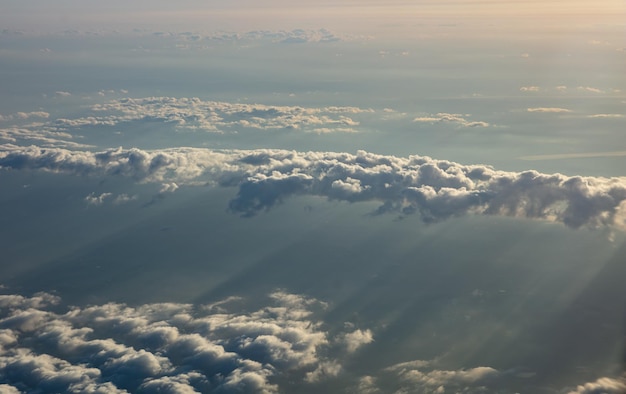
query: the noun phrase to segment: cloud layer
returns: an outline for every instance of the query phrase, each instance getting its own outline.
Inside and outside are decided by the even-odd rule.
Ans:
[[[314,195],[347,202],[370,201],[382,202],[377,212],[418,213],[424,221],[430,222],[467,214],[499,215],[557,221],[572,227],[608,225],[624,226],[626,207],[626,178],[614,178],[567,176],[560,174],[543,174],[536,171],[514,172],[498,171],[483,165],[466,165],[419,156],[400,157],[380,155],[360,151],[356,154],[324,152],[300,152],[277,150],[216,150],[189,148],[178,148],[150,151],[122,148],[100,152],[74,151],[58,148],[22,147],[2,144],[0,152],[0,167],[11,169],[33,169],[96,176],[112,175],[129,177],[141,182],[160,182],[165,184],[188,185],[209,183],[240,188],[237,194],[230,202],[229,209],[245,216],[251,216],[271,208],[284,199],[296,195]]]
[[[152,120],[171,123],[182,129],[222,132],[247,128],[267,130],[276,129],[301,129],[306,131],[321,132],[338,129],[338,131],[355,131],[351,128],[360,124],[347,115],[374,111],[355,107],[336,107],[308,108],[297,106],[271,106],[259,104],[249,104],[206,101],[196,98],[150,97],[149,98],[113,100],[105,104],[91,106],[95,116],[73,119],[59,119],[56,124],[61,127],[80,127],[86,125],[115,125],[119,123],[138,120]]]
[[[13,294],[0,296],[0,379],[5,385],[0,387],[2,392],[36,391],[42,393],[66,392],[95,393],[161,392],[172,393],[219,392],[247,392],[270,393],[279,391],[279,382],[292,381],[315,383],[321,379],[336,376],[341,370],[341,360],[372,340],[371,331],[344,332],[331,337],[313,317],[313,311],[325,309],[326,305],[320,301],[282,292],[269,294],[267,307],[247,313],[230,313],[227,309],[242,300],[235,297],[214,304],[199,306],[171,303],[142,305],[135,307],[114,303],[85,307],[60,308],[60,298],[44,293],[28,297]],[[321,348],[328,352],[334,349],[340,350],[340,357],[330,360],[320,355]]]

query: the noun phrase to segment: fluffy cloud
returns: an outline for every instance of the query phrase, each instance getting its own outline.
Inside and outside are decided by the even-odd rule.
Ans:
[[[74,119],[57,119],[56,126],[63,128],[90,125],[115,125],[120,123],[141,120],[156,120],[173,124],[178,128],[182,129],[218,132],[248,128],[267,130],[276,129],[300,129],[321,134],[333,131],[346,132],[354,132],[353,128],[360,124],[349,116],[356,114],[372,112],[372,110],[353,107],[336,107],[308,108],[296,106],[270,106],[258,104],[251,104],[205,101],[195,98],[152,97],[148,98],[113,100],[105,104],[98,104],[91,107],[95,115]]]
[[[572,176],[540,173],[536,171],[512,172],[498,171],[483,165],[466,165],[419,156],[400,157],[380,155],[360,151],[356,154],[324,152],[300,152],[276,150],[216,150],[189,148],[179,148],[150,151],[122,148],[97,152],[4,145],[0,147],[0,167],[12,169],[34,169],[97,176],[113,175],[129,177],[141,182],[158,182],[162,184],[190,185],[211,183],[226,186],[236,186],[240,189],[229,205],[231,211],[250,217],[270,208],[291,196],[308,194],[346,201],[381,201],[380,213],[390,211],[405,214],[418,213],[426,221],[435,221],[466,214],[481,214],[533,218],[560,222],[572,227],[607,225],[624,226],[626,211],[626,179],[622,177],[611,178]]]
[[[18,144],[35,144],[48,147],[60,147],[72,149],[93,148],[75,140],[81,137],[75,133],[83,128],[100,126],[113,127],[126,123],[142,121],[157,122],[173,125],[176,130],[197,131],[220,133],[230,132],[235,133],[245,129],[268,130],[298,130],[303,132],[320,134],[339,133],[356,133],[360,122],[353,118],[361,114],[375,112],[370,109],[331,106],[318,108],[311,108],[296,106],[271,106],[259,104],[251,104],[205,101],[195,98],[150,97],[134,99],[128,98],[111,100],[104,104],[95,104],[89,108],[90,112],[81,117],[48,119],[51,114],[41,111],[0,115],[0,122],[13,122],[8,127],[0,128],[0,142]],[[28,119],[38,118],[43,120],[35,123],[24,124]],[[101,91],[103,95],[114,91]]]
[[[19,121],[23,120],[27,120],[33,118],[47,118],[51,115],[47,112],[41,111],[36,111],[32,112],[18,112],[14,114],[4,115],[0,115],[0,122],[19,120]]]
[[[394,365],[385,369],[377,376],[365,376],[360,379],[358,385],[359,392],[371,393],[394,392],[403,393],[408,392],[449,393],[482,393],[487,392],[490,385],[505,375],[495,369],[488,367],[480,367],[456,370],[438,369],[436,361],[415,360]]]
[[[456,114],[442,113],[437,113],[436,115],[432,115],[424,117],[418,117],[413,120],[414,122],[433,123],[453,123],[459,126],[464,127],[487,127],[491,125],[487,122],[481,121],[469,121],[464,117],[469,115]]]
[[[626,390],[626,384],[622,381],[604,377],[606,378],[601,378],[593,382],[586,383],[578,386],[575,390],[570,391],[569,394],[623,394]]]
[[[59,298],[46,294],[27,297],[16,295],[0,295],[0,380],[4,383],[3,392],[36,391],[41,393],[64,392],[100,392],[105,393],[150,392],[193,393],[198,392],[249,392],[268,393],[280,391],[280,384],[294,379],[313,383],[340,374],[341,358],[328,359],[320,355],[320,348],[328,349],[333,340],[313,317],[315,310],[324,310],[325,304],[316,300],[282,292],[270,294],[267,307],[248,313],[229,313],[225,309],[234,299],[225,300],[218,305],[164,304],[151,304],[134,307],[113,303],[80,308],[75,306],[60,312]],[[339,333],[339,341],[347,334]]]
[[[54,147],[60,147],[76,149],[87,148],[92,147],[89,145],[71,141],[74,137],[71,134],[61,131],[48,130],[43,124],[34,124],[21,127],[16,127],[0,128],[0,139],[7,143],[15,143],[19,142],[36,143],[43,146]]]

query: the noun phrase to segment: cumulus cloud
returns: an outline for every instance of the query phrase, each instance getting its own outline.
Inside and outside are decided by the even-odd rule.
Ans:
[[[0,129],[0,142],[19,144],[36,144],[48,147],[60,147],[76,149],[93,147],[76,141],[76,131],[89,127],[112,127],[131,122],[159,122],[173,125],[176,130],[213,132],[212,133],[238,132],[245,129],[268,130],[296,130],[309,133],[325,134],[332,133],[355,133],[360,123],[355,117],[374,110],[354,107],[341,107],[333,106],[314,108],[295,106],[276,106],[208,101],[204,101],[197,98],[150,97],[134,99],[128,98],[111,100],[106,103],[91,106],[88,113],[80,117],[48,119],[50,114],[42,111],[24,112],[0,116],[0,122],[14,122],[11,126]],[[42,119],[37,123],[23,124],[32,117]],[[103,95],[117,92],[109,90],[99,92]]]
[[[92,146],[72,141],[74,137],[69,133],[61,131],[53,131],[49,130],[42,124],[33,124],[20,127],[14,126],[0,129],[0,139],[7,143],[16,143],[20,142],[31,143],[36,143],[42,146],[71,148],[74,149],[88,148]]]
[[[218,150],[187,148],[176,148],[151,151],[121,148],[97,152],[68,150],[57,148],[22,147],[3,144],[0,148],[0,167],[10,169],[35,169],[95,176],[124,176],[143,182],[180,185],[213,184],[240,188],[228,206],[232,211],[248,217],[271,208],[286,198],[297,195],[314,195],[342,201],[378,201],[382,204],[377,212],[418,213],[424,221],[430,222],[467,214],[499,215],[555,221],[574,227],[607,225],[624,226],[626,211],[626,178],[583,177],[540,173],[536,171],[512,172],[498,171],[486,165],[466,165],[419,156],[400,157],[380,155],[360,151],[356,154],[325,152],[300,152],[277,150]]]
[[[218,132],[248,128],[267,130],[276,129],[300,129],[320,133],[333,131],[354,132],[354,127],[360,123],[349,116],[362,113],[373,112],[373,110],[354,107],[335,107],[309,108],[297,106],[271,106],[259,104],[229,103],[225,102],[205,101],[195,98],[150,97],[146,98],[113,100],[105,104],[97,104],[91,107],[95,115],[74,119],[60,119],[55,123],[60,127],[79,127],[87,125],[104,125],[111,126],[124,122],[143,120],[156,120],[174,124],[178,128],[182,129]]]
[[[141,305],[134,307],[114,303],[84,307],[61,308],[56,297],[44,293],[29,298],[18,295],[0,295],[0,378],[7,392],[14,390],[45,393],[64,392],[100,392],[104,393],[153,392],[187,393],[204,392],[247,392],[270,393],[280,391],[281,383],[300,380],[312,383],[337,376],[341,371],[342,354],[330,359],[320,355],[334,341],[314,317],[314,312],[325,309],[325,303],[298,295],[278,291],[269,295],[267,307],[248,313],[227,312],[229,300],[219,303],[221,307],[170,303]]]
[[[419,392],[438,393],[455,392],[470,393],[487,392],[489,387],[506,375],[492,367],[480,367],[456,370],[442,369],[438,368],[437,361],[414,360],[393,365],[383,370],[377,377],[365,376],[359,380],[358,387],[367,393],[394,392]],[[378,381],[385,382],[386,386],[382,386]]]
[[[13,114],[5,115],[0,115],[0,121],[27,120],[33,118],[47,118],[51,115],[47,112],[41,111],[35,111],[31,112],[18,112]]]
[[[438,114],[422,117],[418,117],[414,118],[413,122],[432,123],[430,124],[439,123],[452,123],[462,127],[487,127],[491,125],[487,122],[481,121],[468,121],[465,117],[470,115],[455,114],[443,113],[436,113]]]
[[[622,394],[626,392],[626,384],[622,381],[610,378],[605,377],[599,379],[594,382],[585,383],[585,384],[577,386],[575,390],[570,391],[568,394]]]
[[[108,201],[115,205],[119,205],[127,203],[138,199],[137,195],[130,196],[126,194],[122,194],[116,195],[109,192],[105,192],[98,195],[95,193],[91,193],[83,199],[90,206],[100,206],[104,204]]]
[[[371,330],[356,330],[350,333],[345,333],[340,339],[342,343],[346,348],[347,352],[352,353],[354,352],[364,345],[371,343],[374,339]]]
[[[103,193],[99,195],[94,194],[96,193],[92,193],[84,198],[85,202],[89,205],[91,205],[98,206],[103,204],[105,199],[109,198],[114,194],[110,193]]]

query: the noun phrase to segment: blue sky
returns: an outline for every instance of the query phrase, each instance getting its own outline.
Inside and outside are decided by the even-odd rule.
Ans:
[[[623,132],[626,123],[624,2],[492,2],[245,2],[3,2],[0,23],[0,204],[3,263],[0,268],[0,391],[12,393],[83,392],[446,392],[623,393],[623,332],[626,207],[626,150]]]

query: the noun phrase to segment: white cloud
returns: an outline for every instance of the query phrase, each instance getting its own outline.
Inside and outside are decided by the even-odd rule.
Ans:
[[[75,307],[59,313],[58,298],[45,294],[29,297],[14,295],[0,296],[0,378],[9,393],[12,387],[44,393],[61,392],[171,392],[182,393],[205,392],[262,392],[269,393],[281,391],[274,379],[291,376],[306,376],[306,381],[313,383],[337,376],[342,370],[341,363],[346,354],[328,358],[319,351],[334,341],[313,316],[315,310],[325,309],[325,304],[314,299],[282,292],[270,294],[267,306],[249,313],[234,313],[198,305],[169,303],[140,305],[135,307],[112,303],[81,308]],[[339,332],[337,338],[345,338],[344,333]],[[219,305],[228,305],[228,299]]]
[[[622,381],[610,378],[605,377],[599,379],[594,382],[591,382],[580,385],[574,390],[571,391],[567,394],[623,394],[626,390],[626,384]]]
[[[70,92],[62,91],[56,91],[55,94],[55,96],[60,97],[68,97],[72,95]]]
[[[487,122],[481,121],[469,121],[464,117],[469,115],[442,113],[436,114],[423,117],[418,117],[414,118],[413,122],[432,123],[453,123],[463,127],[487,127],[491,125]]]
[[[456,370],[438,369],[436,360],[431,361],[415,360],[393,365],[384,369],[379,377],[391,383],[392,387],[379,387],[377,379],[371,376],[366,376],[360,379],[359,386],[364,388],[366,392],[374,393],[381,392],[422,392],[435,393],[456,392],[469,393],[488,392],[491,383],[502,378],[503,374],[494,368],[488,367],[480,367]]]
[[[138,195],[134,195],[130,196],[126,194],[121,194],[117,196],[113,199],[113,204],[117,205],[124,204],[128,202],[133,201],[138,199]]]
[[[524,86],[520,88],[520,91],[527,92],[536,92],[540,91],[540,87],[536,86]]]
[[[572,227],[606,225],[625,226],[626,178],[567,176],[560,174],[543,174],[532,170],[521,172],[504,172],[482,165],[466,165],[419,156],[400,157],[379,155],[361,151],[356,154],[324,152],[299,152],[275,150],[219,150],[180,148],[147,151],[134,148],[127,150],[121,148],[99,152],[73,151],[57,148],[22,147],[3,144],[0,148],[0,167],[11,169],[34,169],[97,176],[125,176],[140,182],[175,183],[179,185],[203,185],[210,183],[225,186],[239,186],[239,191],[228,207],[232,211],[248,217],[269,209],[289,196],[309,194],[345,201],[381,201],[379,212],[419,213],[424,221],[435,221],[466,214],[499,215],[557,221]]]
[[[0,121],[27,120],[33,118],[42,118],[46,119],[51,115],[47,112],[43,111],[34,111],[32,112],[18,112],[13,114],[5,115],[0,115]]]
[[[103,204],[105,199],[109,198],[114,194],[110,193],[103,193],[99,195],[95,195],[95,193],[91,193],[91,194],[85,197],[84,199],[87,204],[90,205],[98,206]]]
[[[563,108],[553,107],[535,107],[533,108],[527,108],[528,113],[529,112],[548,113],[567,113],[572,112],[571,110]]]
[[[47,130],[42,124],[34,124],[21,127],[14,126],[0,129],[0,140],[10,143],[15,143],[22,142],[31,143],[35,142],[43,146],[71,148],[76,149],[92,147],[89,145],[71,141],[74,138],[71,134],[60,131],[53,131]]]
[[[335,132],[355,132],[354,127],[360,124],[349,116],[364,113],[373,112],[373,110],[353,107],[335,107],[310,108],[295,106],[270,106],[259,104],[229,103],[225,102],[205,101],[195,98],[150,97],[151,98],[113,100],[105,104],[97,104],[91,107],[95,115],[74,119],[60,119],[55,123],[60,127],[79,127],[87,125],[104,125],[111,126],[125,122],[145,120],[157,120],[174,124],[180,129],[209,131],[213,132],[236,131],[242,128],[249,128],[266,130],[279,129],[296,129],[320,133]]]
[[[179,188],[178,184],[174,183],[176,182],[172,182],[170,183],[166,183],[162,184],[162,186],[160,190],[160,193],[174,192],[175,191]]]
[[[597,94],[604,93],[604,91],[598,88],[585,86],[581,86],[577,87],[577,90],[584,92],[596,93]]]
[[[371,343],[374,339],[371,330],[356,330],[350,333],[346,333],[341,337],[341,341],[349,354],[354,352],[364,345]]]
[[[613,119],[617,119],[626,117],[624,114],[593,114],[595,115],[591,115],[587,116],[590,118],[594,118]]]

